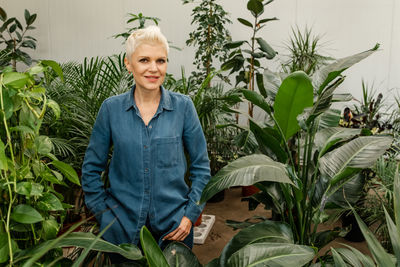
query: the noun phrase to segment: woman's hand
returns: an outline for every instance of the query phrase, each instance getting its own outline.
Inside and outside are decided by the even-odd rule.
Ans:
[[[191,230],[192,224],[192,222],[185,216],[184,216],[181,221],[180,225],[174,230],[163,238],[163,240],[179,241],[183,241],[189,234]]]

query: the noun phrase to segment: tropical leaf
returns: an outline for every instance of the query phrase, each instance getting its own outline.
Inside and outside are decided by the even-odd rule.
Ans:
[[[248,245],[234,253],[229,259],[227,266],[233,267],[262,266],[303,266],[311,261],[315,254],[314,250],[310,247],[306,246],[284,243],[279,243],[263,242]]]
[[[285,167],[283,164],[274,161],[267,156],[259,154],[253,154],[255,155],[246,156],[238,159],[232,162],[219,171],[208,183],[203,191],[200,202],[203,203],[222,190],[234,186],[240,186],[252,185],[258,182],[265,181],[270,181],[293,184],[288,175]]]
[[[176,267],[187,266],[194,267],[200,267],[202,266],[192,250],[182,243],[178,242],[172,242],[164,249],[163,253],[170,267]]]
[[[33,224],[38,222],[43,221],[43,217],[41,215],[37,210],[30,206],[25,204],[20,204],[14,208],[11,214],[11,219],[12,219],[17,222],[27,224]]]
[[[348,263],[352,266],[357,267],[374,267],[376,266],[371,258],[367,255],[365,255],[358,250],[348,245],[345,244],[341,244],[343,245],[347,247],[348,248],[336,248],[337,253]]]
[[[311,81],[307,75],[303,72],[299,71],[300,72],[295,72],[289,75],[282,83],[275,98],[274,107],[274,113],[276,121],[284,136],[285,140],[287,140],[295,134],[300,128],[296,117],[301,114],[306,107],[311,107],[313,104],[313,90]]]
[[[227,266],[228,259],[236,252],[244,247],[249,244],[257,243],[262,242],[271,242],[282,243],[293,244],[293,235],[289,225],[285,224],[285,223],[266,220],[257,224],[248,227],[242,230],[232,238],[229,242],[224,248],[220,256],[220,266]]]
[[[392,260],[392,258],[385,250],[375,236],[371,230],[367,227],[363,221],[355,211],[353,209],[353,212],[356,218],[358,224],[367,242],[369,249],[372,254],[374,259],[378,266],[383,266],[388,267],[392,266],[394,267],[395,265]]]
[[[359,134],[360,134],[361,130],[361,129],[346,128],[340,127],[331,127],[320,130],[316,133],[314,142],[319,151],[320,156],[324,155],[329,149],[339,142],[346,141],[350,139]]]
[[[150,267],[169,267],[169,265],[163,253],[157,243],[154,239],[150,232],[146,227],[147,226],[143,226],[140,232],[140,241],[145,255],[148,263]]]
[[[336,267],[347,267],[347,265],[344,260],[334,248],[331,248],[332,255],[334,260],[335,266]]]
[[[373,53],[379,48],[379,43],[373,48],[364,52],[347,57],[339,59],[332,63],[323,67],[320,69],[314,72],[313,76],[312,74],[313,85],[316,90],[318,90],[319,94],[322,92],[323,88],[327,85],[337,77],[345,70],[355,64],[359,62]]]
[[[347,168],[351,168],[358,169],[367,168],[373,165],[378,158],[388,149],[392,142],[392,138],[387,136],[369,136],[367,137],[360,137],[351,141],[336,149],[326,154],[320,158],[320,171],[332,178],[331,184],[336,182]]]

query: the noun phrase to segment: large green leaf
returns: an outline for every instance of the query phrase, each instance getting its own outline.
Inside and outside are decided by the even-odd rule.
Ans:
[[[276,121],[283,133],[286,141],[295,134],[300,128],[296,117],[301,114],[306,107],[311,107],[313,104],[313,90],[311,81],[307,75],[303,72],[299,71],[300,72],[295,72],[288,76],[282,83],[275,98],[274,107],[274,113]]]
[[[280,162],[285,163],[287,159],[287,155],[285,150],[281,147],[281,141],[276,138],[274,134],[270,132],[275,130],[271,128],[272,129],[264,128],[264,129],[252,120],[250,118],[249,122],[251,131],[252,131],[256,139],[259,146],[260,151],[264,153],[264,154],[268,154],[268,149],[270,149],[276,156],[279,161]]]
[[[44,188],[43,185],[37,183],[29,182],[19,182],[21,183],[17,183],[16,190],[17,193],[20,194],[28,196],[41,196],[42,193]]]
[[[8,72],[3,74],[3,81],[4,85],[19,89],[25,86],[29,78],[27,74],[23,73],[13,72]]]
[[[358,250],[348,245],[344,244],[341,245],[343,245],[347,247],[348,248],[336,248],[336,250],[343,258],[347,262],[353,266],[358,267],[356,266],[363,267],[374,267],[376,266],[371,258],[367,255],[365,255]]]
[[[320,160],[320,171],[332,178],[332,183],[337,183],[337,180],[347,168],[362,169],[372,166],[375,162],[390,146],[392,142],[392,138],[387,136],[369,136],[367,137],[360,137],[351,141],[336,149],[324,155]]]
[[[374,259],[378,266],[384,266],[386,267],[395,266],[393,262],[392,261],[391,257],[385,250],[377,239],[372,231],[367,227],[363,221],[355,211],[353,209],[353,212],[356,218],[358,224],[367,242],[369,249],[372,254]]]
[[[357,54],[351,56],[336,60],[336,61],[319,69],[312,75],[313,85],[315,89],[321,93],[324,87],[327,85],[337,77],[345,70],[355,64],[374,53],[379,47],[377,44],[373,49]]]
[[[59,211],[64,210],[64,209],[60,200],[54,195],[50,193],[46,192],[47,193],[44,193],[42,197],[39,198],[39,202],[37,203],[37,207],[42,210],[47,211]]]
[[[75,184],[80,185],[79,177],[78,176],[74,169],[69,165],[65,163],[60,161],[55,160],[50,163],[54,166],[59,170],[60,170],[63,175],[70,181]]]
[[[311,261],[315,254],[314,250],[311,247],[285,243],[278,243],[265,242],[261,243],[257,243],[248,245],[236,252],[230,257],[226,266],[233,267],[242,267],[265,266],[303,266]]]
[[[44,240],[48,240],[56,238],[57,234],[59,230],[60,226],[56,220],[52,219],[49,219],[44,221],[43,220],[42,227],[43,234],[42,235],[44,239]]]
[[[150,267],[169,267],[169,265],[165,257],[157,243],[154,239],[150,232],[146,227],[147,226],[143,226],[140,232],[140,242],[148,263]]]
[[[46,247],[47,251],[49,249],[49,245],[53,242],[53,244],[50,248],[61,247],[69,247],[74,246],[82,248],[89,248],[93,243],[96,239],[96,235],[92,233],[88,232],[73,232],[63,236],[56,238],[58,239],[46,241],[26,253],[25,256],[30,256],[38,254],[42,252]],[[98,251],[112,253],[117,253],[123,256],[128,259],[133,260],[139,260],[143,258],[140,249],[134,245],[130,244],[122,244],[117,246],[102,239],[98,239],[94,245],[91,249]]]
[[[277,53],[264,39],[260,38],[256,38],[256,40],[259,45],[261,50],[266,53],[267,60],[268,59],[273,59],[276,55]]]
[[[243,186],[252,185],[258,182],[265,181],[270,181],[293,184],[288,175],[284,164],[274,161],[267,156],[260,154],[253,154],[255,155],[246,156],[238,159],[232,162],[223,168],[213,177],[211,179],[203,191],[200,202],[203,203],[222,190],[234,186]]]
[[[42,136],[37,136],[35,139],[35,145],[37,153],[42,155],[46,155],[50,153],[53,149],[53,145],[49,137],[48,136],[40,135]]]
[[[247,8],[253,15],[253,16],[257,17],[263,13],[264,9],[264,7],[261,1],[257,0],[249,0],[247,4]]]
[[[224,248],[221,254],[220,259],[220,266],[226,266],[228,260],[233,254],[247,245],[250,244],[262,242],[269,242],[284,243],[293,244],[293,235],[289,225],[285,224],[285,223],[266,220],[257,224],[248,227],[242,230],[232,238],[229,242]]]
[[[192,250],[182,243],[178,242],[172,242],[164,249],[163,253],[168,263],[171,267],[178,267],[185,266],[196,267],[200,267],[202,266]]]
[[[344,260],[338,252],[333,248],[331,248],[332,255],[334,260],[335,266],[336,267],[347,267],[347,265]]]
[[[339,142],[348,140],[361,133],[361,129],[357,129],[338,127],[329,127],[331,128],[326,128],[321,130],[316,133],[315,138],[315,144],[320,152],[319,152],[321,156],[325,154],[330,148]]]
[[[271,111],[270,105],[266,102],[263,96],[254,91],[248,90],[242,90],[242,92],[245,98],[253,104],[259,107],[269,114],[271,115],[272,112]]]
[[[11,219],[12,219],[17,222],[27,224],[31,224],[43,221],[43,218],[39,212],[32,207],[28,205],[24,204],[20,204],[14,208],[11,214]]]
[[[337,127],[339,124],[341,116],[341,111],[339,110],[332,109],[328,109],[319,116],[318,118],[319,124],[318,122],[319,129],[323,129],[333,127]]]

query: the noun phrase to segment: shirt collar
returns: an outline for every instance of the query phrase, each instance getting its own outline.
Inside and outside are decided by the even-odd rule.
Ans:
[[[171,100],[170,92],[167,90],[162,86],[161,87],[161,97],[159,107],[159,109],[172,110],[173,110],[173,108]],[[131,89],[125,102],[124,107],[125,105],[125,110],[127,111],[132,108],[136,109],[137,110],[136,104],[133,97],[136,86],[135,84]]]

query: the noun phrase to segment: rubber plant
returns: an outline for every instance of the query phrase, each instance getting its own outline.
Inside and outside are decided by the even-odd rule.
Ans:
[[[221,68],[227,70],[231,69],[230,73],[237,73],[236,78],[236,86],[244,83],[246,88],[251,91],[255,90],[257,81],[258,90],[265,98],[267,95],[263,82],[263,71],[264,69],[261,64],[263,59],[271,60],[275,57],[277,53],[263,38],[258,36],[260,30],[265,27],[267,22],[277,20],[277,18],[261,18],[266,6],[274,0],[249,0],[247,3],[247,9],[251,12],[253,19],[253,23],[243,18],[238,18],[238,21],[245,26],[251,29],[251,36],[249,40],[232,41],[225,44],[225,48],[232,50],[227,61],[222,64]],[[248,112],[249,117],[253,117],[253,103],[249,103]]]
[[[330,106],[335,98],[334,91],[343,80],[341,73],[349,67],[370,55],[378,49],[378,45],[372,49],[346,58],[340,59],[318,70],[310,77],[302,71],[291,74],[281,83],[272,108],[262,95],[250,90],[243,90],[244,97],[259,107],[271,118],[272,125],[262,124],[250,119],[250,128],[257,140],[261,153],[240,158],[229,164],[213,177],[203,191],[201,202],[205,202],[217,192],[232,186],[247,185],[256,185],[262,191],[251,198],[273,209],[281,222],[263,221],[242,230],[239,234],[252,227],[260,227],[261,231],[269,228],[261,225],[271,223],[281,227],[288,227],[287,231],[293,239],[291,245],[298,244],[317,250],[336,237],[339,231],[317,232],[317,226],[326,219],[325,208],[331,196],[360,173],[362,169],[369,167],[388,149],[392,141],[392,136],[359,136],[359,130],[336,127],[340,118],[340,114],[331,110]],[[225,248],[218,260],[221,266],[227,266],[239,253],[242,260],[259,256],[257,250],[247,248],[253,245],[260,249],[267,249],[270,245],[262,245],[264,238],[259,232],[250,230],[245,237],[231,239],[237,241],[232,250]],[[281,242],[279,239],[270,242]]]

